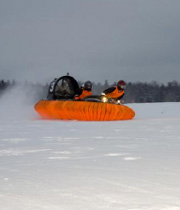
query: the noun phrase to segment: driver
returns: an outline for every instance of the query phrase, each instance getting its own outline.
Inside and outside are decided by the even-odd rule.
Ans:
[[[103,91],[104,92],[100,94],[103,95],[104,95],[108,97],[109,98],[111,98],[111,103],[117,104],[121,104],[120,98],[121,100],[125,94],[126,82],[123,80],[119,80],[121,81],[118,81],[117,85],[113,87],[111,87]]]
[[[87,81],[82,85],[81,86],[81,87],[78,92],[77,95],[75,95],[74,99],[76,100],[80,100],[85,98],[85,97],[93,95],[92,94],[92,86],[93,86],[91,81]]]

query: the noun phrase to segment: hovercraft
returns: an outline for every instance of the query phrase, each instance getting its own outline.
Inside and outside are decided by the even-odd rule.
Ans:
[[[77,93],[79,89],[78,83],[73,77],[69,76],[64,76],[56,79],[50,84],[47,99],[43,99],[39,101],[35,104],[34,108],[39,115],[44,119],[51,119],[68,120],[91,121],[103,121],[126,120],[130,120],[135,116],[135,112],[130,108],[124,105],[118,105],[110,103],[110,100],[105,96],[99,96],[95,95],[89,96],[81,100],[74,100],[74,97]]]

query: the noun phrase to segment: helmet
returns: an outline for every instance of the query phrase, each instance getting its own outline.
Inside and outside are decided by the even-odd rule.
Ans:
[[[92,90],[92,82],[90,81],[86,81],[84,84],[84,89],[90,91]]]
[[[117,85],[118,89],[125,89],[126,87],[126,82],[123,80],[119,80],[121,81],[118,81]]]

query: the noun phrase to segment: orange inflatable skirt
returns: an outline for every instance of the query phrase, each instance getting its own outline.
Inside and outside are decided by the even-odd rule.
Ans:
[[[91,121],[103,121],[124,120],[128,120],[132,119],[135,115],[135,112],[130,108],[124,105],[117,105],[108,103],[104,103],[84,101],[59,100],[40,100],[34,107],[37,113],[44,119],[51,119],[70,120]]]

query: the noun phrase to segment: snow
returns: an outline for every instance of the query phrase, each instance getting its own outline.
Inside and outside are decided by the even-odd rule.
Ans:
[[[136,104],[125,104],[135,110],[136,114],[134,120],[124,121],[102,122],[89,122],[45,120],[41,120],[36,114],[32,106],[27,106],[22,99],[18,102],[11,104],[7,97],[5,102],[2,97],[0,101],[0,210],[180,210],[180,182],[179,178],[180,172],[180,103],[158,103]]]

